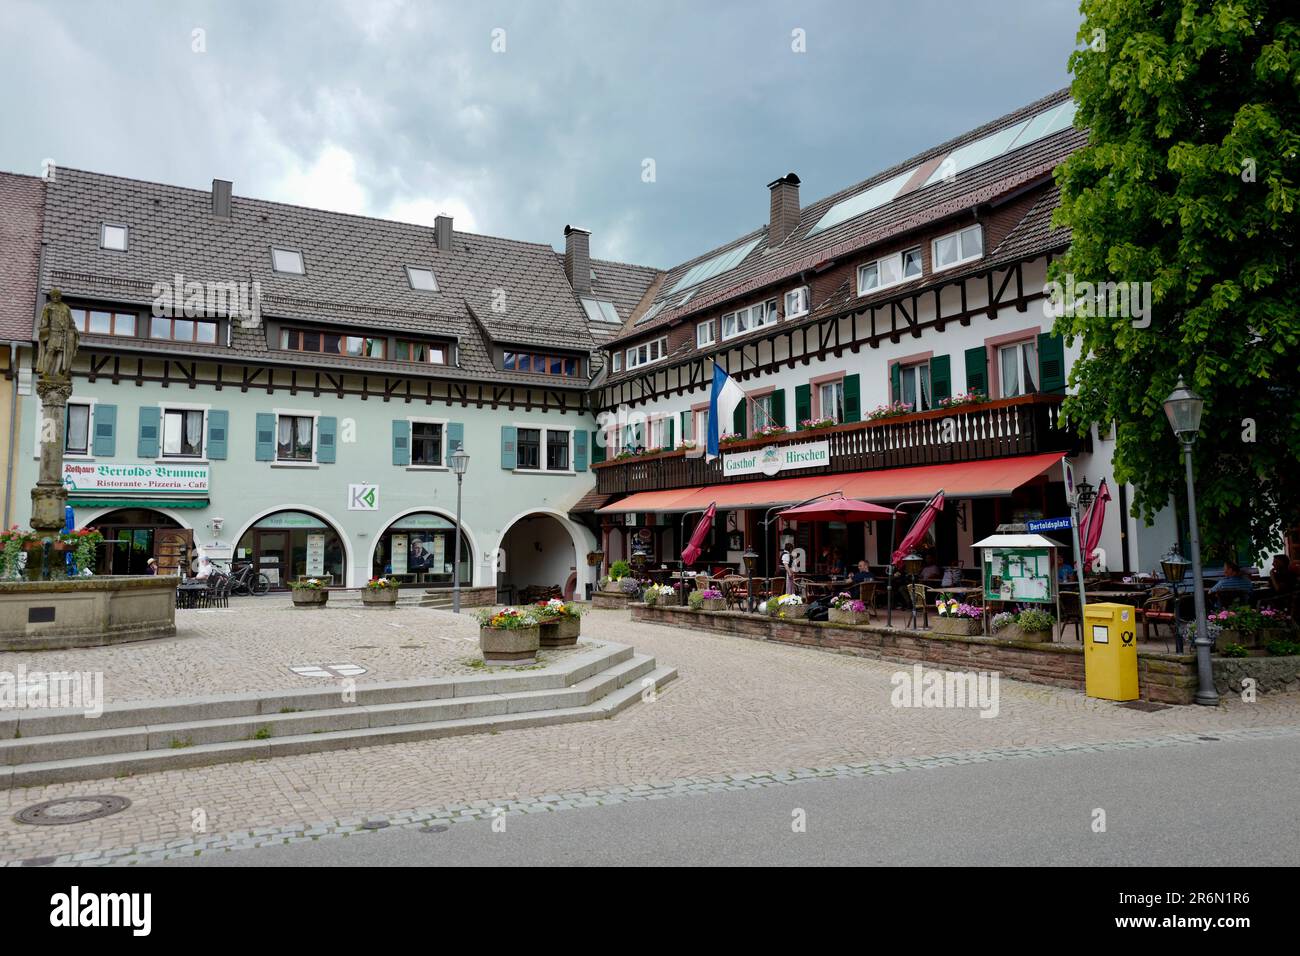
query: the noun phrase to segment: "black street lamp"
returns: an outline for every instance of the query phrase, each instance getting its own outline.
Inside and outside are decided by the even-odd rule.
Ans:
[[[459,613],[461,605],[460,594],[461,530],[462,484],[468,465],[470,456],[464,451],[462,443],[457,443],[456,449],[450,457],[451,468],[457,479],[457,495],[455,541],[455,547],[453,563],[453,613]]]
[[[1183,581],[1190,564],[1179,552],[1175,543],[1161,560],[1161,567],[1166,581],[1170,586],[1173,592],[1175,641],[1177,653],[1183,653],[1183,635],[1181,629],[1180,612],[1178,592],[1179,584]]]
[[[742,558],[748,579],[747,590],[747,595],[748,611],[753,614],[755,607],[754,602],[753,579],[753,575],[758,559],[758,555],[751,546],[744,551]]]
[[[1198,436],[1204,400],[1184,384],[1180,376],[1177,387],[1164,402],[1164,408],[1172,429],[1182,446],[1186,475],[1189,529],[1193,578],[1192,584],[1196,619],[1196,631],[1194,642],[1197,657],[1198,687],[1195,697],[1196,704],[1217,706],[1219,698],[1214,685],[1210,652],[1211,645],[1206,616],[1192,458],[1192,448]]]

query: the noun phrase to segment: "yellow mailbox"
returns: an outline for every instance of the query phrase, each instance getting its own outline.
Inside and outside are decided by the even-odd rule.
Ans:
[[[1088,603],[1084,617],[1085,684],[1087,697],[1120,701],[1138,699],[1137,646],[1136,609],[1128,605],[1112,603]]]

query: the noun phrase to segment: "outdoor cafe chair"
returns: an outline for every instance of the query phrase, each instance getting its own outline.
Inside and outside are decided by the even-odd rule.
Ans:
[[[1169,628],[1171,637],[1176,638],[1176,626],[1173,590],[1167,587],[1160,586],[1152,589],[1150,596],[1144,601],[1139,610],[1142,624],[1142,640],[1148,640],[1151,636],[1159,638],[1159,627],[1163,624]]]
[[[1073,627],[1078,641],[1082,643],[1082,627],[1083,625],[1078,591],[1061,591],[1059,595],[1061,621],[1061,637],[1063,638],[1067,627]]]

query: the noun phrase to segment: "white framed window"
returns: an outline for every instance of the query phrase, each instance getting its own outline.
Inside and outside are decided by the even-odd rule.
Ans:
[[[932,244],[932,253],[933,271],[939,271],[953,267],[965,262],[980,258],[983,254],[982,226],[977,224],[935,239]]]
[[[708,440],[709,412],[707,406],[706,408],[695,410],[693,414],[694,426],[693,433],[694,439],[702,445]]]
[[[998,351],[999,358],[1000,388],[1001,397],[1008,398],[1038,392],[1038,368],[1037,343],[1034,338],[1022,342],[1000,347]]]
[[[408,417],[410,430],[409,437],[409,468],[446,470],[446,457],[453,449],[448,448],[447,429],[447,420],[438,418]]]
[[[716,329],[715,320],[711,319],[698,323],[696,327],[696,341],[697,347],[703,347],[715,344],[716,340]]]
[[[203,459],[204,449],[206,429],[206,409],[201,407],[175,407],[161,406],[162,433],[159,451],[162,458]]]
[[[66,406],[66,415],[64,439],[64,455],[79,456],[89,456],[91,449],[91,423],[93,419],[93,407],[92,403],[68,402]]]
[[[859,266],[857,274],[859,296],[901,283],[904,278],[904,253],[896,253]]]
[[[616,351],[611,354],[612,368],[613,373],[622,371],[623,355],[622,351]]]
[[[669,428],[670,416],[655,416],[647,422],[647,449],[670,450],[672,446],[669,440]]]
[[[902,271],[904,281],[921,276],[923,272],[922,250],[919,246],[903,252]]]
[[[668,353],[666,336],[626,349],[627,368],[632,369],[661,360],[666,357]]]
[[[809,287],[805,286],[790,291],[785,294],[784,301],[785,317],[789,318],[804,315],[810,311],[810,292]]]
[[[844,384],[842,379],[824,383],[818,386],[819,404],[819,416],[823,418],[832,418],[837,423],[842,423],[844,419]]]
[[[412,290],[438,292],[439,288],[433,270],[426,267],[414,267],[407,265],[406,270],[409,284]]]
[[[573,428],[551,428],[530,424],[516,424],[516,470],[532,472],[573,473],[572,452]]]
[[[100,247],[107,250],[118,251],[126,251],[128,247],[128,236],[129,230],[126,225],[109,223],[101,223]]]
[[[722,339],[726,339],[738,336],[768,325],[774,324],[778,321],[776,300],[773,299],[722,315],[721,322]]]
[[[899,399],[911,406],[914,411],[926,411],[933,408],[929,362],[925,362],[900,368],[900,381],[901,393]]]
[[[679,420],[681,433],[680,438],[681,441],[689,441],[695,439],[695,416],[690,410],[686,410],[679,413]]]
[[[754,398],[750,404],[751,431],[774,424],[774,396],[771,392]]]
[[[277,412],[276,461],[281,463],[308,464],[316,462],[316,415],[312,413]]]
[[[276,273],[300,275],[305,275],[305,265],[302,253],[298,250],[279,247],[271,247],[272,267]]]

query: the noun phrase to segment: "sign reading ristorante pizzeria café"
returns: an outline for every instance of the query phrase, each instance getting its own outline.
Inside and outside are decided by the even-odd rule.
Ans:
[[[800,444],[782,445],[770,445],[763,448],[742,453],[722,455],[724,477],[760,473],[771,476],[785,470],[793,470],[828,466],[830,462],[829,441],[821,441]]]
[[[209,466],[205,464],[155,464],[121,465],[65,461],[63,472],[64,484],[70,492],[157,493],[205,495],[209,492]]]

